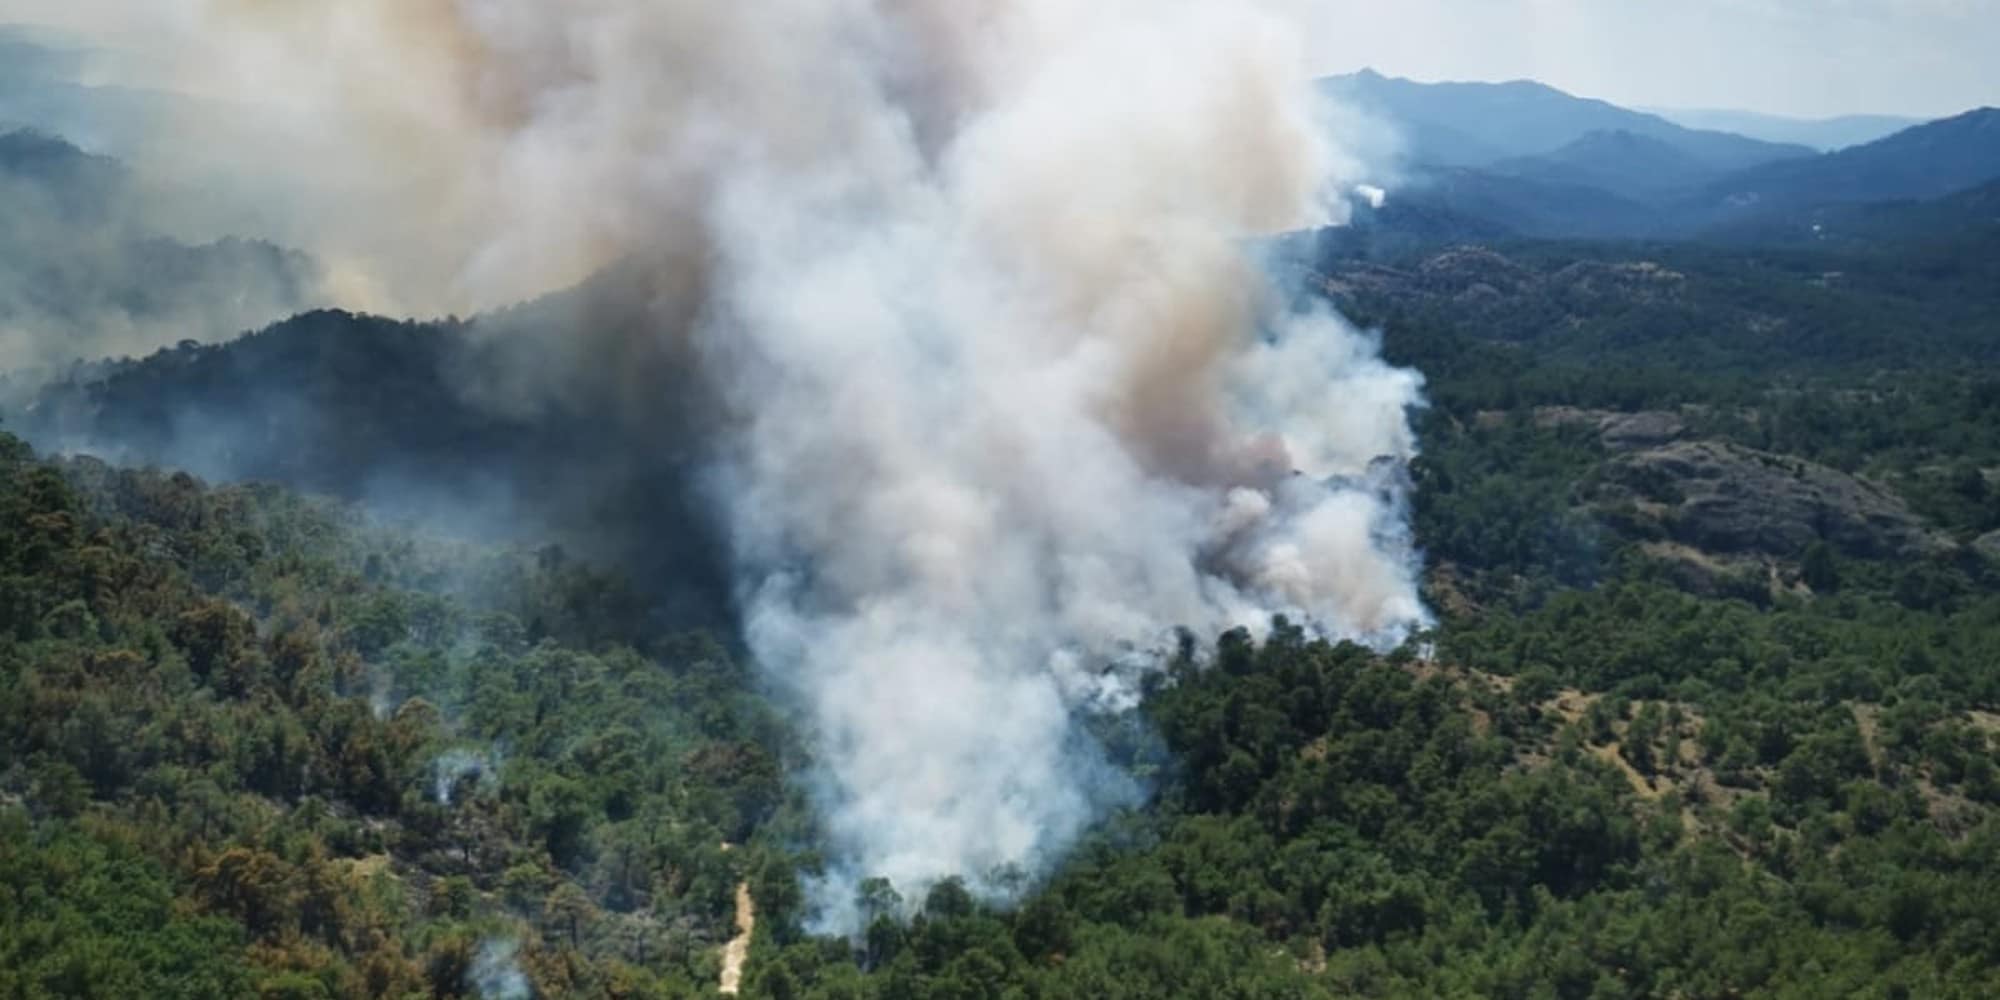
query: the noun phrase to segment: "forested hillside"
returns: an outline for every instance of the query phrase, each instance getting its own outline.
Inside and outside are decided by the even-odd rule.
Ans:
[[[813,751],[715,638],[671,634],[643,581],[556,548],[437,541],[274,486],[204,486],[186,476],[36,458],[10,439],[5,467],[0,704],[6,741],[1,976],[10,995],[700,996],[715,992],[737,882],[758,908],[743,990],[758,997],[1313,997],[1986,996],[2000,967],[2000,672],[2000,384],[1988,374],[1994,301],[1956,271],[1801,254],[1750,267],[1719,249],[1507,244],[1310,261],[1319,288],[1384,330],[1387,353],[1430,374],[1415,513],[1439,627],[1389,656],[1315,641],[1287,626],[1259,644],[1238,633],[1176,663],[1135,716],[1099,721],[1100,736],[1151,791],[1010,910],[982,906],[961,886],[863,886],[867,933],[855,940],[814,936],[803,903],[820,845],[805,792],[785,781]],[[111,415],[165,399],[236,350],[166,353],[81,396]],[[263,368],[327,386],[415,332],[322,315],[327,330],[355,323],[331,367],[268,345]],[[397,403],[472,419],[448,400],[411,393]],[[269,473],[312,467],[310,449]]]
[[[92,460],[47,463],[0,435],[0,941],[0,993],[10,996],[476,996],[482,977],[529,976],[541,995],[688,995],[713,980],[736,881],[767,862],[758,850],[731,851],[785,806],[786,736],[728,652],[711,639],[652,632],[638,596],[553,549],[516,552],[430,544],[366,523],[354,511],[259,485],[210,489],[183,474],[116,471]]]
[[[1990,181],[2000,172],[2000,111],[1985,107],[1929,122],[1851,121],[1768,123],[1813,132],[1859,130],[1850,141],[1796,145],[1692,126],[1523,80],[1500,83],[1422,83],[1363,72],[1320,81],[1326,94],[1392,133],[1397,168],[1389,173],[1392,211],[1460,217],[1517,237],[1549,239],[1707,239],[1810,228],[1820,214],[1883,201],[1939,199]]]
[[[1449,75],[1517,65],[1624,93],[1797,108],[1968,109],[2000,81],[1966,2],[1879,18],[1852,4],[1733,11],[1719,30],[1663,5],[1376,6],[1360,19],[1284,3],[703,3],[693,0],[121,4],[27,0],[0,14],[0,998],[1006,1000],[1983,1000],[2000,995],[2000,109],[1916,122],[1870,116],[1709,129],[1526,81],[1434,84],[1329,68],[1375,57]]]

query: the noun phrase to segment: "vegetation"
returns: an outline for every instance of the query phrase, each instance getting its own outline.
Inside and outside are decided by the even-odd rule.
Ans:
[[[726,650],[699,636],[640,637],[616,584],[568,561],[559,550],[517,554],[426,545],[364,523],[349,511],[266,487],[205,488],[187,476],[34,460],[16,439],[0,436],[0,864],[0,991],[11,996],[460,996],[484,941],[521,942],[520,960],[546,995],[683,995],[714,979],[713,946],[729,934],[732,887],[757,855],[725,851],[785,806],[783,733]]]
[[[711,996],[739,883],[759,904],[744,992],[768,998],[1079,997],[1982,997],[2000,973],[2000,553],[2000,381],[1965,363],[1992,359],[1995,299],[1967,268],[1830,251],[1540,244],[1321,264],[1316,277],[1431,379],[1413,512],[1440,626],[1389,655],[1319,641],[1286,624],[1259,642],[1236,632],[1172,663],[1135,716],[1098,722],[1154,793],[1146,807],[1108,818],[1060,868],[1008,908],[980,902],[960,884],[861,887],[866,931],[852,940],[814,935],[801,882],[821,864],[811,811],[788,781],[811,748],[718,636],[675,630],[656,572],[564,550],[439,541],[270,484],[209,487],[186,475],[43,458],[0,434],[0,996]],[[266,449],[265,474],[333,489],[372,454],[519,456],[524,468],[575,439],[553,422],[490,427],[429,382],[460,331],[317,314],[236,346],[171,350],[65,397],[108,421],[144,424],[181,396],[206,399],[284,368],[317,400],[379,368],[396,374],[394,415],[371,417],[372,399]],[[1858,484],[1927,534],[1918,555],[1850,547],[1828,531],[1842,497],[1826,490],[1797,544],[1705,548],[1631,511],[1684,489],[1668,472],[1642,483],[1626,458],[1657,445],[1605,429],[1637,416],[1659,440],[1720,443],[1799,475]]]

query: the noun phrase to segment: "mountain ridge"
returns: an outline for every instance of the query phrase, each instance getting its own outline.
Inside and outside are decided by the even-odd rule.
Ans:
[[[1383,75],[1369,68],[1355,73],[1324,78],[1318,82],[1323,91],[1404,126],[1412,139],[1408,157],[1414,165],[1485,166],[1496,160],[1550,153],[1592,132],[1624,130],[1664,141],[1721,171],[1815,152],[1808,147],[1770,143],[1729,133],[1689,129],[1661,117],[1621,107],[1604,100],[1577,96],[1534,80],[1515,80],[1498,83],[1454,82],[1428,83]]]
[[[1910,128],[1878,141],[1803,160],[1771,163],[1724,177],[1709,185],[1686,206],[1711,217],[1711,223],[1763,212],[1794,210],[1834,204],[1946,197],[2000,176],[2000,109],[1984,107]]]
[[[1690,128],[1730,132],[1766,141],[1804,145],[1827,152],[1875,141],[1929,120],[1919,117],[1882,114],[1848,114],[1813,118],[1788,116],[1733,109],[1649,107],[1635,108]]]

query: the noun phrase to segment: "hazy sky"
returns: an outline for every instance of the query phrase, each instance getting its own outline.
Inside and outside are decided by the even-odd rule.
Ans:
[[[1428,80],[1537,79],[1579,94],[1640,106],[1736,108],[1809,117],[1861,112],[1935,116],[2000,103],[2000,0],[1296,0],[1309,13],[1319,66],[1332,73],[1372,66],[1386,73]],[[0,0],[0,22],[58,23],[157,39],[157,22],[182,19],[198,0]]]
[[[1314,31],[1321,63],[1333,72],[1372,66],[1386,74],[1429,80],[1534,78],[1576,93],[1629,105],[1735,108],[1807,117],[1864,112],[1935,116],[2000,103],[2000,0],[1394,0],[1308,0],[1320,17]]]

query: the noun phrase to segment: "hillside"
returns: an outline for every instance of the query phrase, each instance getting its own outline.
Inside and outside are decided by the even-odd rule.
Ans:
[[[729,936],[730,886],[759,859],[720,848],[763,824],[783,802],[775,722],[725,651],[706,639],[647,632],[627,590],[559,553],[432,544],[377,527],[358,511],[264,487],[209,488],[183,474],[121,472],[93,461],[43,462],[0,433],[0,841],[0,986],[13,996],[477,996],[480,975],[532,975],[542,995],[692,995],[713,975],[709,947]]]
[[[55,366],[125,354],[143,354],[185,339],[215,339],[263,325],[305,307],[317,292],[318,266],[308,256],[260,241],[229,238],[194,246],[148,231],[138,220],[143,214],[129,172],[115,160],[88,154],[62,139],[27,130],[0,134],[0,369]]]
[[[1431,244],[1360,260],[1350,251],[1328,259],[1320,279],[1344,310],[1388,324],[1420,323],[1486,342],[1521,345],[1529,350],[1507,364],[1544,376],[1568,367],[1584,370],[1615,358],[1714,379],[1719,393],[1727,376],[1907,370],[1944,365],[1983,367],[2000,359],[2000,281],[1992,251],[2000,229],[1987,227],[1962,237],[1922,228],[1918,236],[1857,248],[1815,244],[1781,249],[1761,245],[1500,240],[1477,245]],[[1624,372],[1615,370],[1587,378],[1575,390],[1612,393]],[[1445,355],[1426,361],[1456,372],[1461,361]],[[1336,235],[1326,246],[1341,251],[1347,238]]]
[[[1684,128],[1657,116],[1621,108],[1601,100],[1576,97],[1532,80],[1501,83],[1422,83],[1366,71],[1322,80],[1325,91],[1364,110],[1373,112],[1406,131],[1408,161],[1417,166],[1482,167],[1501,160],[1549,153],[1593,133],[1625,132],[1666,143],[1687,157],[1719,172],[1813,153],[1810,148],[1759,141],[1728,133]]]
[[[1715,223],[1752,216],[1773,215],[1832,204],[1909,199],[1935,199],[2000,177],[2000,110],[1985,108],[1908,129],[1880,140],[1811,159],[1763,165],[1720,179],[1686,203],[1688,210]]]
[[[1921,119],[1887,115],[1844,115],[1825,118],[1800,118],[1724,109],[1649,109],[1643,109],[1688,128],[1729,132],[1765,141],[1806,146],[1822,152],[1829,152],[1874,141],[1923,123]]]
[[[209,487],[183,476],[37,459],[11,443],[0,467],[0,704],[13,768],[0,770],[11,904],[0,975],[72,992],[463,995],[702,996],[718,984],[739,882],[757,908],[741,989],[755,998],[1023,994],[1053,997],[1822,994],[1884,983],[1920,996],[1978,996],[1997,960],[1961,928],[1997,918],[2000,688],[1984,665],[2000,652],[2000,568],[1980,546],[1996,529],[1987,470],[2000,468],[2000,392],[1937,351],[1887,375],[1877,364],[1902,333],[1857,325],[1854,350],[1747,353],[1673,351],[1674,332],[1638,319],[1657,302],[1716,316],[1757,306],[1809,327],[1846,309],[1806,310],[1780,274],[1729,285],[1742,261],[1653,260],[1646,249],[1513,244],[1384,261],[1310,260],[1342,303],[1385,326],[1388,352],[1432,377],[1415,515],[1440,628],[1390,656],[1318,642],[1282,626],[1263,642],[1223,635],[1209,660],[1181,659],[1136,715],[1097,723],[1119,766],[1154,776],[1151,804],[1114,817],[1017,908],[992,908],[949,880],[907,899],[892,885],[863,883],[867,934],[855,942],[813,936],[794,866],[812,872],[820,830],[777,776],[813,752],[808,733],[763,699],[719,644],[662,632],[652,586],[554,549],[439,542],[273,486]],[[319,313],[233,344],[175,351],[119,367],[91,391],[102,412],[211,394],[288,421],[270,398],[353,399],[340,417],[404,406],[364,435],[475,407],[420,395],[466,332]],[[300,480],[395,450],[345,451],[324,432],[298,436],[271,474]],[[529,414],[502,436],[572,434]],[[271,398],[226,395],[255,380]]]
[[[1545,176],[1555,172],[1538,169],[1519,175],[1472,169],[1435,169],[1415,173],[1389,196],[1394,212],[1409,211],[1407,218],[1448,218],[1460,220],[1454,231],[1467,235],[1479,235],[1482,231],[1533,237],[1615,238],[1656,231],[1665,225],[1657,211],[1642,202],[1582,183]]]
[[[29,402],[0,418],[37,443],[135,464],[164,465],[219,479],[273,481],[370,504],[376,510],[464,538],[560,542],[653,584],[661,613],[683,624],[712,623],[727,600],[710,519],[696,511],[687,469],[696,443],[669,375],[659,375],[657,392],[629,402],[597,385],[542,402],[516,397],[505,407],[493,405],[481,387],[505,380],[515,364],[555,365],[545,353],[518,358],[507,314],[476,324],[425,324],[315,311],[221,345],[184,344],[126,363],[84,368],[27,394]],[[621,305],[576,303],[585,290],[538,306],[541,316],[574,315],[609,342],[630,318]],[[632,363],[664,368],[668,360],[634,358]],[[580,331],[567,344],[590,349]]]
[[[840,33],[774,30],[770,12],[715,5],[704,42],[661,58],[685,11],[637,4],[585,22],[556,5],[426,6],[419,21],[337,19],[289,53],[373,114],[417,104],[425,127],[356,154],[352,176],[481,172],[465,206],[503,215],[478,254],[617,261],[576,286],[498,312],[428,322],[309,307],[311,261],[247,238],[193,248],[146,230],[126,166],[45,134],[0,135],[1,335],[0,444],[0,998],[580,1000],[1609,1000],[1866,997],[1986,1000],[2000,981],[2000,208],[1987,118],[1972,114],[1831,155],[1691,129],[1535,84],[1418,84],[1367,73],[1332,81],[1406,123],[1416,156],[1386,199],[1359,187],[1353,225],[1246,242],[1217,224],[1295,201],[1323,151],[1297,138],[1312,101],[1265,110],[1272,33],[1223,4],[1159,10],[1160,24],[990,43],[980,11],[891,4],[840,9]],[[939,96],[963,57],[1023,57],[962,109]],[[1726,176],[1758,196],[1717,215],[1695,204]],[[450,73],[400,79],[445,38]],[[1280,170],[1243,171],[1243,135]],[[1080,71],[1109,101],[1070,101]],[[1177,152],[1127,164],[1077,153]],[[438,217],[388,220],[414,241]]]
[[[1630,199],[1645,200],[1666,193],[1688,188],[1713,177],[1716,171],[1710,165],[1669,142],[1623,130],[1593,132],[1549,153],[1500,161],[1487,166],[1487,171],[1504,176],[1599,190]]]
[[[1931,244],[1955,248],[1971,256],[1990,250],[2000,238],[2000,177],[1980,185],[1933,200],[1901,200],[1819,205],[1809,209],[1758,216],[1711,230],[1706,237],[1718,241],[1780,245],[1800,245],[1878,254]]]
[[[1528,237],[1599,239],[1712,237],[1734,242],[1764,231],[1786,240],[1834,205],[1939,199],[2000,177],[2000,113],[1987,108],[1902,129],[1824,153],[1806,146],[1768,143],[1731,133],[1685,128],[1661,117],[1569,95],[1534,82],[1424,84],[1365,72],[1321,81],[1327,93],[1379,117],[1400,135],[1406,164],[1390,195],[1423,217],[1452,217],[1456,231],[1477,234],[1481,227]]]

